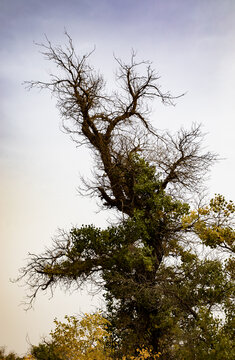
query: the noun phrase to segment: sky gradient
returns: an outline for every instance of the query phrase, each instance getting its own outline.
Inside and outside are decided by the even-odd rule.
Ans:
[[[157,128],[175,130],[182,126],[190,127],[193,122],[201,123],[206,136],[205,147],[219,154],[222,160],[215,165],[208,180],[208,193],[212,196],[215,192],[224,194],[228,199],[235,199],[234,153],[235,67],[235,1],[231,0],[80,0],[0,0],[0,38],[1,42],[0,71],[0,169],[1,173],[0,182],[0,250],[1,257],[0,266],[1,304],[0,309],[0,346],[6,345],[8,351],[13,350],[20,354],[26,351],[29,343],[37,344],[42,336],[48,334],[53,325],[53,318],[92,310],[102,305],[101,297],[89,297],[86,290],[67,294],[58,289],[51,300],[49,294],[38,297],[33,309],[26,312],[21,305],[26,289],[11,283],[8,279],[17,277],[19,268],[23,266],[28,252],[40,252],[48,245],[59,227],[69,229],[71,225],[94,224],[104,226],[110,214],[98,211],[95,199],[80,198],[76,190],[80,182],[79,175],[90,175],[90,153],[84,148],[78,149],[61,130],[61,124],[55,101],[48,92],[26,91],[22,83],[27,80],[45,80],[54,66],[44,60],[35,44],[44,41],[44,33],[55,44],[65,43],[64,28],[71,35],[79,52],[84,53],[96,46],[96,51],[92,59],[94,66],[102,71],[111,87],[115,68],[113,54],[128,61],[132,47],[136,50],[139,58],[151,60],[160,75],[162,88],[176,95],[186,92],[185,96],[178,100],[176,107],[165,107],[158,103],[153,106],[153,123]]]

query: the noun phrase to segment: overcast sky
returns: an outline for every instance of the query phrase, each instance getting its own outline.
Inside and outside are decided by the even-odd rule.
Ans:
[[[92,62],[107,77],[111,85],[115,67],[113,53],[127,61],[132,48],[136,50],[140,59],[150,59],[160,75],[162,88],[177,95],[186,91],[185,96],[177,101],[177,107],[165,107],[157,102],[154,106],[153,123],[157,128],[175,130],[182,126],[189,127],[193,122],[202,123],[206,136],[205,147],[219,154],[224,159],[214,166],[208,184],[208,194],[222,193],[229,199],[235,200],[234,152],[235,68],[235,1],[230,0],[41,0],[0,0],[0,36],[1,40],[0,59],[0,102],[0,173],[0,229],[1,233],[0,266],[1,305],[0,310],[0,344],[21,354],[27,350],[28,342],[38,344],[40,336],[47,335],[52,327],[54,318],[86,311],[92,311],[103,303],[100,297],[87,297],[86,290],[82,293],[65,294],[58,289],[51,300],[49,294],[38,297],[33,309],[26,312],[20,304],[24,299],[26,289],[10,283],[9,279],[17,277],[19,268],[23,266],[28,252],[40,252],[47,246],[58,228],[68,229],[72,226],[93,223],[104,227],[109,214],[104,212],[97,213],[96,201],[78,197],[77,189],[82,174],[89,174],[90,154],[86,149],[78,149],[62,131],[59,114],[49,93],[35,91],[27,92],[22,85],[22,81],[47,79],[48,75],[54,66],[43,59],[35,43],[44,42],[44,33],[55,44],[65,43],[64,28],[68,31],[81,54],[96,47]]]

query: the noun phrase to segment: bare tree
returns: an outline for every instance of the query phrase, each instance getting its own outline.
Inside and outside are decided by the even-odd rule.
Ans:
[[[163,92],[158,84],[159,77],[151,67],[151,63],[144,61],[137,62],[136,54],[132,52],[130,63],[127,64],[116,58],[118,69],[116,77],[119,90],[110,94],[106,94],[105,83],[102,75],[96,72],[88,62],[92,52],[79,57],[76,54],[71,37],[66,33],[68,44],[65,48],[52,46],[48,38],[46,44],[39,44],[46,59],[55,62],[59,75],[51,74],[49,82],[31,81],[26,83],[29,88],[36,87],[49,89],[57,99],[57,106],[62,116],[64,129],[69,133],[78,144],[87,144],[94,151],[97,161],[97,167],[95,179],[92,183],[87,182],[86,191],[91,190],[98,193],[104,205],[110,208],[114,208],[130,216],[133,215],[134,209],[140,206],[134,195],[134,180],[130,170],[133,165],[133,154],[141,154],[146,158],[151,158],[151,163],[155,165],[161,176],[162,188],[173,185],[177,187],[196,188],[205,172],[215,159],[214,155],[210,153],[201,154],[200,141],[201,133],[198,125],[188,131],[182,130],[175,136],[168,134],[162,134],[153,128],[149,119],[149,108],[148,103],[155,98],[159,99],[163,104],[172,105],[175,99],[181,96],[173,96],[168,92]],[[143,75],[138,73],[138,68],[145,69]]]

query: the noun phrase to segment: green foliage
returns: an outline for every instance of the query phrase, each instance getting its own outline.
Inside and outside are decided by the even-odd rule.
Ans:
[[[223,359],[230,360],[234,359],[235,352],[234,345],[233,328],[228,329],[227,330],[220,320],[214,318],[208,309],[201,307],[199,313],[198,320],[187,330],[189,330],[188,334],[184,333],[180,343],[174,345],[173,350],[174,357],[180,360],[191,360],[195,359],[202,360],[218,360]]]
[[[230,252],[232,239],[223,235],[229,224],[233,211],[233,206],[217,196],[208,206],[192,211],[188,204],[172,197],[160,188],[161,183],[155,175],[154,168],[137,157],[137,166],[140,176],[136,177],[136,196],[143,202],[143,209],[135,210],[133,216],[123,220],[120,224],[103,229],[97,228],[91,225],[71,229],[67,242],[57,243],[58,258],[54,256],[51,263],[47,262],[43,270],[46,276],[69,281],[102,280],[107,307],[108,330],[112,340],[112,347],[116,357],[121,358],[124,354],[132,356],[138,348],[151,347],[156,354],[160,351],[163,359],[195,359],[206,359],[206,356],[219,357],[225,346],[232,355],[231,329],[232,321],[232,301],[234,294],[233,278],[234,264],[232,257],[226,256],[223,261],[218,257],[202,256],[199,241],[208,247],[218,250],[222,247]],[[77,354],[78,344],[73,341],[73,346],[66,345]],[[214,231],[221,236],[219,241],[210,234]],[[53,343],[65,343],[65,340],[55,341],[54,333]],[[219,322],[218,311],[225,320]],[[190,233],[191,238],[190,243],[187,239]],[[77,322],[76,318],[67,320]],[[191,248],[196,239],[195,247]],[[76,336],[72,333],[71,338]],[[71,337],[66,335],[67,340]],[[61,350],[57,354],[62,354]]]
[[[34,360],[60,360],[59,356],[56,354],[55,349],[55,344],[51,341],[44,341],[36,345],[31,346],[30,352]]]

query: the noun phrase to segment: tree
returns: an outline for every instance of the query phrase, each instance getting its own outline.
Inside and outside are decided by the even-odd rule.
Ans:
[[[40,290],[52,289],[59,283],[67,287],[78,285],[91,280],[104,290],[107,307],[106,317],[109,321],[116,355],[134,354],[137,348],[144,346],[151,347],[155,353],[161,352],[166,359],[183,358],[188,359],[203,358],[204,354],[218,354],[218,348],[215,343],[219,338],[218,334],[224,334],[224,343],[220,343],[220,348],[224,349],[225,343],[231,349],[232,300],[234,295],[233,279],[234,267],[232,260],[234,233],[233,227],[234,205],[218,195],[206,205],[202,198],[204,176],[217,157],[209,152],[204,153],[201,147],[202,135],[199,126],[193,125],[190,130],[181,129],[174,135],[154,129],[149,119],[149,102],[156,98],[169,105],[177,99],[168,92],[162,92],[157,82],[159,78],[148,61],[137,62],[134,52],[129,65],[116,58],[118,66],[117,81],[120,90],[110,94],[106,94],[104,78],[88,63],[91,53],[78,58],[75,52],[72,40],[67,33],[68,43],[66,48],[52,46],[49,40],[41,46],[45,57],[55,63],[59,70],[58,75],[52,75],[48,82],[32,81],[27,84],[29,88],[36,87],[49,89],[58,100],[57,104],[63,119],[64,128],[78,145],[86,144],[94,153],[96,165],[93,181],[84,180],[84,192],[91,196],[98,195],[104,208],[116,210],[120,214],[118,223],[102,230],[91,225],[72,229],[68,233],[61,231],[51,247],[41,255],[31,254],[28,263],[22,270],[22,277],[26,277],[31,291],[31,302]],[[191,339],[187,334],[193,334],[197,340],[197,349],[203,349],[199,356],[192,350]],[[217,315],[219,310],[225,320],[219,322]]]
[[[81,359],[90,360],[95,360],[110,359],[109,354],[111,350],[107,346],[109,336],[110,336],[106,329],[108,321],[99,313],[93,314],[86,314],[82,317],[79,318],[74,316],[65,316],[65,322],[58,321],[56,318],[54,321],[55,325],[55,329],[50,332],[50,340],[44,340],[37,346],[32,346],[31,353],[36,360],[83,360]]]
[[[5,349],[4,347],[0,347],[0,360],[22,360],[26,359],[22,357],[18,357],[15,353],[16,352],[11,352],[8,354],[5,353]]]
[[[32,357],[32,359],[39,360],[60,360],[59,356],[56,353],[55,348],[55,344],[51,341],[46,341],[45,339],[38,345],[32,345],[30,350],[30,354]]]
[[[79,359],[92,360],[101,360],[110,359],[110,348],[106,347],[106,343],[108,342],[109,333],[107,331],[107,325],[108,321],[99,313],[94,314],[85,314],[80,320],[74,316],[66,317],[66,324],[55,320],[56,327],[54,331],[51,332],[51,337],[54,344],[56,344],[55,350],[60,359],[68,359],[75,360]]]

